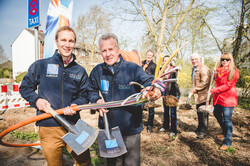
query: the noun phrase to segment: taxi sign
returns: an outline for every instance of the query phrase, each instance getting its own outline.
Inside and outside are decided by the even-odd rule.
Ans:
[[[40,0],[28,0],[27,4],[28,6],[27,11],[28,9],[28,28],[30,28],[40,26]]]

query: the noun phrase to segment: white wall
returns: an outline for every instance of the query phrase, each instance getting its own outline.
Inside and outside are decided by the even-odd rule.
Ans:
[[[23,72],[28,71],[29,66],[34,62],[35,62],[35,51],[34,40],[34,36],[26,30],[24,29],[14,42],[12,45],[12,54],[13,72],[13,78],[15,79],[16,76]]]

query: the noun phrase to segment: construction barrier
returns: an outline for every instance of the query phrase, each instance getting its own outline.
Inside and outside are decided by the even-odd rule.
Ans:
[[[19,92],[19,84],[15,83],[12,83],[8,84],[0,84],[0,110],[4,110],[8,109],[17,108],[25,107],[29,106],[29,104],[26,100],[22,98]]]

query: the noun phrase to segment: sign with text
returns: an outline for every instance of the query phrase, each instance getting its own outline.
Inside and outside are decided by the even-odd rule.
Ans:
[[[28,28],[37,27],[35,26],[40,26],[40,0],[28,0],[27,5],[28,3]]]

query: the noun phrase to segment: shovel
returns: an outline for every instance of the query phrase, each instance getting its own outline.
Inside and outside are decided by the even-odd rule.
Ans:
[[[104,131],[102,128],[100,131],[98,137],[98,142],[100,154],[101,157],[108,158],[114,158],[122,155],[126,153],[127,152],[126,147],[123,140],[121,133],[118,126],[111,129],[111,131],[110,133],[108,121],[106,113],[103,113],[104,122],[105,126]]]
[[[206,101],[206,105],[203,105],[199,107],[198,111],[201,112],[209,112],[207,113],[212,112],[213,112],[214,108],[213,105],[209,105],[209,101],[211,93],[210,92],[212,84],[214,77],[214,72],[213,72],[210,83],[209,87],[208,94]],[[215,64],[214,69],[215,70],[217,65],[218,59]]]
[[[93,144],[97,137],[98,136],[99,130],[94,128],[86,123],[80,119],[77,122],[75,126],[73,126],[68,122],[61,116],[55,111],[51,108],[48,109],[51,115],[65,127],[68,131],[68,133],[62,137],[62,138],[67,145],[78,155],[84,152],[85,151]]]
[[[189,93],[186,103],[187,104],[181,104],[179,108],[185,110],[189,110],[193,107],[189,104],[189,101],[192,95],[193,94]]]

